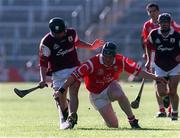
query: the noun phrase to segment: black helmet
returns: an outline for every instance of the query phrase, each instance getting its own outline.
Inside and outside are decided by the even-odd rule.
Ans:
[[[116,53],[116,45],[112,43],[108,42],[104,44],[102,51],[103,56],[111,56],[115,57]]]
[[[51,32],[56,34],[57,33],[65,32],[66,27],[65,23],[63,19],[58,17],[54,17],[56,18],[52,18],[49,22],[49,28]]]
[[[163,13],[159,15],[158,19],[158,23],[160,23],[169,22],[170,24],[171,20],[171,15],[168,13]]]

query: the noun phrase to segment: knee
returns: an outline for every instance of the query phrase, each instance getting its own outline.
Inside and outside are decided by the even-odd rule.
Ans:
[[[178,96],[177,92],[170,92],[169,95],[171,97],[173,97]]]
[[[167,95],[167,93],[163,91],[157,91],[158,96],[163,97]]]
[[[121,95],[117,95],[117,97],[118,101],[122,101],[127,100],[127,98],[125,94],[119,94]]]

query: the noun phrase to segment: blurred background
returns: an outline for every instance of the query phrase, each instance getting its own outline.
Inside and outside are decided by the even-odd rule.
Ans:
[[[169,12],[177,23],[180,24],[180,0],[108,0],[0,0],[0,82],[6,82],[35,81],[39,81],[38,53],[40,40],[45,34],[49,32],[48,27],[48,23],[50,19],[57,16],[62,18],[65,20],[68,27],[72,27],[76,29],[80,38],[88,42],[92,42],[97,38],[99,38],[116,43],[118,46],[118,52],[132,58],[136,61],[140,60],[143,52],[141,44],[140,35],[143,24],[149,19],[145,7],[150,1],[159,4],[161,12]],[[83,61],[94,55],[100,51],[100,49],[93,51],[78,49],[78,55],[80,60]]]

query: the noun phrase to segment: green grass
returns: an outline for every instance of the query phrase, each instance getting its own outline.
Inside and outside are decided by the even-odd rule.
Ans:
[[[173,122],[168,118],[164,118],[158,119],[153,117],[158,110],[157,105],[155,98],[153,83],[146,83],[144,89],[141,103],[139,109],[133,111],[138,119],[143,129],[141,130],[131,130],[126,117],[116,102],[113,105],[119,120],[120,128],[116,129],[111,129],[106,127],[102,119],[98,113],[92,107],[89,102],[87,90],[84,87],[83,83],[79,92],[80,102],[78,113],[79,117],[78,125],[72,130],[59,130],[58,119],[58,114],[52,97],[52,93],[50,88],[42,89],[30,94],[23,98],[22,99],[16,96],[13,92],[13,88],[15,87],[23,89],[29,88],[36,85],[32,83],[1,83],[0,86],[0,137],[31,137],[44,138],[48,137],[79,138],[141,138],[176,138],[180,137],[180,120]],[[140,87],[140,83],[121,83],[124,90],[131,101],[135,98]]]

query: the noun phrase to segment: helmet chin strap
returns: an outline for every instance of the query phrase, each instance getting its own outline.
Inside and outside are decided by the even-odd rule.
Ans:
[[[54,33],[50,31],[50,35],[55,38],[56,38],[55,33]],[[64,33],[64,38],[67,34],[67,30],[65,30]]]

